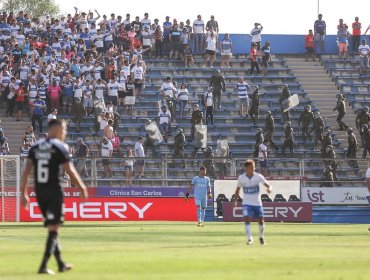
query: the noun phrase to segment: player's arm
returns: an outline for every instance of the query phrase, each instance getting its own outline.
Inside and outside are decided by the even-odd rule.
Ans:
[[[239,197],[239,194],[241,186],[240,187],[239,183],[235,191],[235,194],[234,194],[236,198]],[[238,203],[238,202],[237,198],[234,203],[235,208],[236,207]]]
[[[77,172],[72,162],[69,161],[64,164],[64,168],[66,172],[69,176],[71,180],[72,184],[76,185],[81,189],[83,196],[85,199],[88,198],[88,194],[87,189],[84,183]]]
[[[269,183],[265,182],[264,185],[265,186],[268,193],[271,193],[272,191],[272,187]]]
[[[23,173],[21,184],[21,202],[23,207],[27,210],[29,205],[28,186],[28,178],[32,168],[33,163],[32,160],[28,159],[27,160]]]

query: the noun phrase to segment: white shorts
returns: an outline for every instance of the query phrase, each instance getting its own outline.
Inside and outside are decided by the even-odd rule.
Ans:
[[[232,54],[230,49],[226,50],[222,50],[221,52],[221,56],[231,56]]]

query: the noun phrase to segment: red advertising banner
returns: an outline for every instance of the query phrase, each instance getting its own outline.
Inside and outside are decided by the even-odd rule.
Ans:
[[[265,221],[272,222],[312,222],[312,203],[308,202],[281,202],[283,203],[275,202],[268,202],[264,203],[263,202],[264,216]],[[223,202],[223,220],[226,222],[236,222],[243,221],[242,205],[241,204],[234,208],[234,202]]]
[[[196,221],[196,207],[192,198],[187,202],[182,198],[120,198],[116,197],[112,198],[91,198],[85,202],[79,198],[67,197],[65,200],[64,212],[66,221]],[[21,209],[20,216],[21,221],[41,221],[42,217],[35,198],[31,198],[30,206],[28,211]]]

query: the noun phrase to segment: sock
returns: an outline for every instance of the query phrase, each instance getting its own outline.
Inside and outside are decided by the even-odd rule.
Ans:
[[[55,250],[54,251],[54,255],[58,264],[59,269],[60,268],[63,268],[65,264],[64,263],[61,257],[61,253],[59,241],[56,236],[55,240],[56,240]]]
[[[197,216],[198,222],[201,222],[202,220],[202,211],[200,207],[198,208],[197,209]]]
[[[204,208],[203,207],[201,211],[202,213],[202,220],[204,223],[205,217],[205,213],[206,209]]]
[[[249,223],[245,223],[245,230],[248,237],[248,240],[252,240],[253,239],[251,229],[251,224]]]
[[[259,224],[259,237],[262,238],[264,237],[265,224],[263,223],[264,224]]]
[[[46,268],[47,263],[51,255],[54,251],[55,249],[57,232],[51,231],[50,231],[47,239],[46,246],[42,262],[41,267],[41,269]]]

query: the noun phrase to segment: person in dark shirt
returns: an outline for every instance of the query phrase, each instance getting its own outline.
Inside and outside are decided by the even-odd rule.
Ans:
[[[64,120],[51,120],[48,124],[48,138],[39,141],[30,149],[28,158],[23,173],[21,187],[21,193],[22,205],[27,211],[29,206],[28,183],[28,179],[33,168],[34,174],[36,198],[44,219],[44,224],[48,230],[48,234],[45,251],[41,265],[38,271],[41,274],[54,274],[53,271],[47,268],[47,264],[50,257],[53,253],[57,261],[59,272],[65,272],[72,268],[72,264],[67,264],[62,260],[58,236],[59,229],[64,220],[63,213],[63,193],[61,183],[59,177],[62,165],[69,176],[73,184],[80,188],[83,197],[87,198],[88,195],[86,187],[75,169],[73,164],[70,158],[68,145],[63,142],[66,136],[66,124]]]

